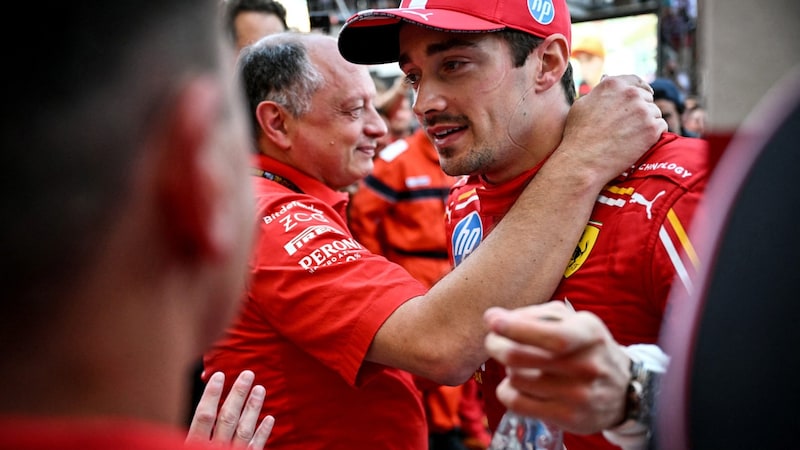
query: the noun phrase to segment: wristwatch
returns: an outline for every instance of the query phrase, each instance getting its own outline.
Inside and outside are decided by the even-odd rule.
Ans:
[[[654,407],[656,396],[660,387],[661,378],[664,373],[649,370],[645,368],[642,362],[631,358],[630,369],[631,376],[627,390],[625,409],[625,421],[629,420],[633,420],[650,427],[654,413]]]

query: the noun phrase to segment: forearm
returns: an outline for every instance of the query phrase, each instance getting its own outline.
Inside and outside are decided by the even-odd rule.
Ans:
[[[552,154],[508,213],[475,252],[432,290],[438,301],[428,303],[428,307],[459,314],[453,318],[452,328],[461,329],[461,333],[452,333],[449,326],[445,332],[467,340],[452,342],[451,354],[467,355],[469,365],[487,358],[483,345],[482,313],[490,306],[500,306],[510,309],[547,301],[562,278],[563,272],[585,227],[597,196],[606,183],[626,170],[654,144],[666,127],[658,108],[652,101],[652,92],[647,84],[637,77],[606,77],[589,95],[580,98],[570,109],[560,145]],[[605,134],[598,136],[597,129],[605,130]],[[446,342],[447,336],[436,336]]]
[[[481,321],[484,311],[493,305],[511,309],[548,301],[563,276],[564,270],[584,229],[597,196],[604,183],[590,168],[581,169],[567,154],[561,155],[558,150],[527,187],[504,218],[474,252],[431,290],[421,305],[431,312],[428,316],[450,321],[446,327],[436,320],[427,321],[431,333],[442,333],[434,341],[447,345],[449,355],[463,355],[462,359],[448,358],[455,364],[475,369],[488,358],[483,342],[486,332]]]
[[[666,128],[657,106],[653,104],[650,87],[637,77],[608,77],[590,94],[579,99],[570,110],[560,144],[504,217],[470,256],[432,288],[427,295],[409,302],[398,309],[381,329],[375,340],[393,348],[381,349],[379,359],[392,359],[389,363],[444,383],[461,383],[489,357],[484,346],[483,312],[493,305],[511,309],[547,301],[562,278],[566,266],[585,227],[597,196],[605,183],[624,171],[657,141],[658,137]],[[597,129],[608,130],[598,137]]]
[[[585,227],[598,193],[603,185],[590,170],[576,169],[567,155],[556,152],[526,188],[505,216],[474,252],[455,269],[447,284],[436,287],[446,289],[448,299],[463,306],[465,298],[475,305],[475,315],[467,323],[480,325],[484,311],[491,306],[500,306],[509,309],[547,301],[561,280],[566,266]],[[476,346],[483,347],[482,337],[476,340]]]

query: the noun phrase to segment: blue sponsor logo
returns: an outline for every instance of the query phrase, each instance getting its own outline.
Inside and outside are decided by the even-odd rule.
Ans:
[[[477,212],[472,212],[458,222],[454,228],[452,238],[452,244],[454,263],[457,266],[476,249],[482,239],[483,233],[483,229],[480,217]]]
[[[548,25],[555,19],[555,9],[552,0],[528,0],[528,4],[529,12],[535,21],[543,25]]]

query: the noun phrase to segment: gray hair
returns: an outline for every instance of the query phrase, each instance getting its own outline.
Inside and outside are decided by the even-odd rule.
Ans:
[[[256,109],[261,101],[271,101],[280,105],[296,118],[310,112],[312,95],[325,84],[324,77],[311,61],[305,42],[310,36],[294,32],[287,32],[269,36],[244,49],[239,59],[239,71],[243,84],[255,136],[259,135],[259,126],[256,115]]]

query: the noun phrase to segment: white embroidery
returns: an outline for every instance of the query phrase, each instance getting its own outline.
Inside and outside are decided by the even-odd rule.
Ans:
[[[654,203],[660,196],[666,193],[663,189],[652,200],[648,200],[642,195],[637,192],[632,195],[628,203],[633,203],[645,206],[648,220],[652,220],[652,214],[651,210]]]

